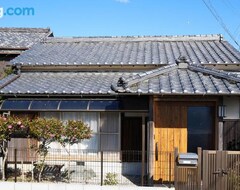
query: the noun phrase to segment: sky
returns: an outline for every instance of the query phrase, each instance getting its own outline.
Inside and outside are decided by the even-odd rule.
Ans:
[[[55,36],[144,36],[152,35],[156,36],[165,35],[185,35],[208,34],[223,34],[225,39],[238,48],[228,34],[214,17],[205,5],[203,0],[0,0],[0,7],[5,11],[10,9],[17,10],[15,9],[34,8],[34,14],[30,15],[5,15],[0,18],[0,27],[50,27]],[[240,45],[240,0],[204,0],[213,7],[218,18],[226,27]]]

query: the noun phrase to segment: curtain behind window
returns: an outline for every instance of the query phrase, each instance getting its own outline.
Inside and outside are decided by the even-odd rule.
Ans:
[[[100,151],[98,150],[107,151],[119,151],[120,149],[120,115],[119,113],[107,112],[102,112],[101,114],[98,112],[42,112],[41,111],[40,116],[46,118],[57,118],[63,121],[72,120],[81,120],[89,126],[92,130],[92,137],[89,139],[84,140],[80,143],[72,145],[70,149],[78,149],[87,150]],[[52,143],[51,148],[56,149],[60,149],[63,147],[57,143]]]
[[[62,111],[61,116],[62,121],[66,121],[70,119],[73,120],[81,120],[85,123],[91,128],[92,132],[92,137],[89,139],[83,140],[81,143],[75,144],[70,148],[79,149],[98,150],[99,148],[99,137],[98,133],[99,119],[99,113],[95,112],[63,112]]]
[[[41,112],[40,115],[40,117],[49,118],[55,118],[59,119],[63,121],[72,120],[81,120],[85,123],[92,129],[93,133],[92,132],[92,137],[89,139],[84,140],[80,143],[75,144],[71,146],[71,149],[81,149],[85,150],[86,149],[91,150],[95,150],[95,151],[99,149],[99,137],[98,133],[99,119],[99,113],[93,112]],[[51,148],[55,149],[59,149],[63,148],[57,143],[52,143],[51,146]]]
[[[119,113],[111,112],[102,112],[101,115],[101,125],[100,130],[101,150],[104,151],[116,151],[120,150],[120,120],[119,122],[120,117]]]

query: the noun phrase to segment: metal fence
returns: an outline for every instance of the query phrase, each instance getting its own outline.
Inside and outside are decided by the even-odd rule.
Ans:
[[[132,151],[106,152],[75,149],[68,150],[62,149],[50,149],[46,158],[41,177],[41,181],[66,182],[74,183],[91,184],[112,185],[116,184],[127,185],[149,185],[149,168],[147,162],[150,153],[152,157],[156,155],[154,152],[142,154],[142,151]],[[19,149],[9,148],[8,160],[6,172],[7,181],[16,181],[23,182],[38,181],[39,172],[40,172],[39,168],[42,158],[31,149]],[[173,181],[174,177],[174,172],[173,153],[158,153],[160,165],[154,164],[152,169],[155,171],[161,171],[161,176],[168,181]],[[143,163],[142,155],[146,156]]]

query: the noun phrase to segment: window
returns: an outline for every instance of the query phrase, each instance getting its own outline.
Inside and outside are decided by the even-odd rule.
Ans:
[[[83,149],[94,150],[98,150],[99,148],[99,142],[98,144],[99,138],[98,132],[99,120],[99,113],[93,112],[62,112],[61,115],[61,120],[66,121],[70,119],[73,120],[81,120],[89,126],[90,126],[91,130],[93,131],[92,136],[90,139],[83,140],[81,143],[76,144],[71,147],[74,149]]]
[[[94,100],[90,101],[89,109],[92,110],[118,110],[119,108],[119,101],[113,100]]]
[[[58,107],[60,101],[50,100],[51,101],[37,100],[35,101],[33,101],[30,107],[31,110],[56,110]]]
[[[214,148],[214,136],[213,132],[214,126],[214,108],[205,106],[199,107],[201,106],[197,106],[193,107],[188,107],[188,121],[187,119],[188,125],[188,152],[195,152],[197,151],[197,147],[201,147],[206,150],[210,150]]]
[[[101,150],[105,151],[109,151],[120,150],[120,123],[119,118],[120,120],[119,113],[112,112],[108,112],[108,113],[103,112],[102,114],[101,112],[101,125],[100,130]]]
[[[28,109],[31,102],[32,101],[26,100],[27,101],[23,100],[21,101],[9,100],[5,100],[2,105],[1,109],[4,110],[26,110]]]
[[[73,120],[81,120],[87,124],[89,125],[93,132],[91,137],[92,138],[83,140],[81,143],[75,144],[70,148],[74,149],[78,149],[98,151],[102,150],[105,151],[116,151],[120,150],[120,114],[116,112],[101,112],[103,113],[97,112],[40,112],[40,116],[42,117],[49,118],[57,118],[63,120],[61,121],[66,121],[70,119]],[[53,148],[61,148],[61,146],[56,144],[57,143],[54,143],[50,146]]]
[[[87,110],[88,104],[89,101],[85,100],[62,100],[60,104],[60,105],[59,109],[62,110]]]

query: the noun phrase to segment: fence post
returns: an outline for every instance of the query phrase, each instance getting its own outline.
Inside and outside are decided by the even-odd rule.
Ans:
[[[178,181],[177,168],[177,163],[178,153],[178,149],[176,146],[174,149],[174,185],[176,190],[178,190],[178,186],[177,179]]]
[[[17,149],[14,149],[14,170],[15,168],[14,176],[14,180],[16,184],[17,181]]]
[[[198,169],[197,176],[197,186],[198,190],[201,190],[201,180],[202,176],[201,178],[202,172],[202,148],[200,147],[197,148],[198,156],[198,162],[197,171]]]
[[[103,151],[101,151],[101,186],[103,186]]]
[[[34,164],[32,160],[31,164],[32,168],[31,173],[32,181],[34,181]]]
[[[21,162],[21,170],[22,172],[21,176],[23,183],[25,180],[24,178],[24,174],[23,170],[24,172],[23,160]]]

